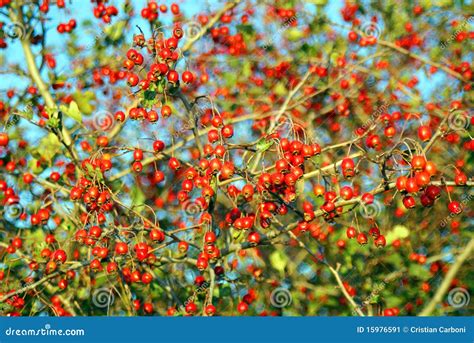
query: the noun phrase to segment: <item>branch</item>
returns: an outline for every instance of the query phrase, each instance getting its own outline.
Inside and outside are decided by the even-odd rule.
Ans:
[[[65,270],[59,270],[48,275],[39,280],[24,287],[22,287],[15,291],[4,295],[0,299],[0,303],[2,303],[11,297],[20,294],[24,293],[30,290],[35,288],[40,285],[60,275],[65,273],[69,270],[73,270],[81,268],[89,265],[89,262],[79,262],[70,267]],[[5,243],[0,241],[0,246],[6,248],[9,246]],[[22,259],[29,258],[23,254],[21,254]]]
[[[232,9],[236,6],[242,1],[240,0],[235,0],[227,4],[212,17],[208,22],[200,31],[197,35],[187,41],[181,50],[182,52],[183,53],[189,50],[210,28],[214,26],[221,17],[228,11]]]
[[[273,119],[267,131],[268,134],[272,132],[276,127],[280,118],[287,109],[290,102],[295,95],[307,80],[311,74],[311,68],[306,73],[303,78],[298,84],[295,88],[290,91],[279,111]],[[259,151],[255,157],[255,159],[249,171],[254,174],[263,156],[264,152]]]
[[[179,89],[176,95],[181,101],[185,107],[186,110],[188,115],[188,119],[192,124],[192,131],[195,139],[196,145],[199,151],[201,157],[204,156],[204,153],[202,144],[200,139],[199,132],[194,114],[192,112],[192,106],[189,102],[187,98],[185,96],[181,91]]]
[[[29,35],[25,35],[21,40],[21,45],[25,56],[25,60],[32,80],[37,86],[40,93],[44,100],[47,107],[56,111],[52,116],[59,120],[59,122],[61,129],[61,135],[56,134],[59,140],[64,144],[71,155],[72,158],[76,163],[78,159],[77,154],[74,148],[70,134],[65,125],[62,125],[62,120],[59,116],[59,114],[56,110],[57,107],[49,91],[47,86],[43,80],[37,67],[34,56],[32,52],[29,40]],[[13,22],[18,22],[25,27],[25,24],[23,20],[23,14],[20,5],[19,10],[19,15],[17,15],[10,9],[10,17]]]
[[[359,306],[355,303],[354,299],[350,296],[345,287],[342,281],[338,272],[338,270],[340,266],[340,264],[338,263],[335,270],[332,266],[328,266],[331,272],[334,276],[345,298],[346,298],[359,316],[365,316]]]
[[[455,262],[451,267],[442,282],[440,286],[433,297],[430,301],[419,314],[419,316],[429,316],[433,312],[436,307],[438,303],[442,302],[443,299],[450,286],[452,281],[456,275],[462,265],[467,259],[472,258],[471,252],[474,248],[474,238],[472,238],[466,246],[461,254],[459,254]]]
[[[424,63],[435,67],[444,71],[454,77],[464,82],[469,82],[469,80],[466,80],[463,76],[447,67],[443,65],[416,54],[408,50],[398,46],[394,43],[379,39],[378,38],[378,43],[383,46],[385,46],[395,50],[403,54],[418,60]],[[360,35],[362,33],[359,31]]]

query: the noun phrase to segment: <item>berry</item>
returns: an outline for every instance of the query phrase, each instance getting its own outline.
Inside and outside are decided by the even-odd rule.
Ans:
[[[189,71],[184,71],[182,75],[182,81],[187,84],[192,83],[194,80],[194,75]]]
[[[462,212],[463,210],[463,209],[460,203],[456,201],[451,201],[448,205],[448,207],[449,211],[453,214],[458,214]]]
[[[7,133],[3,132],[1,133],[0,134],[0,146],[3,146],[4,147],[8,145],[9,141],[9,137]]]

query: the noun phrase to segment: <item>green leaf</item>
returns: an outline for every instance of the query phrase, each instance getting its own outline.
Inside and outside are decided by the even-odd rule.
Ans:
[[[231,231],[232,235],[232,239],[237,242],[243,241],[242,240],[242,236],[243,238],[242,231],[243,230],[239,230],[233,229]]]
[[[75,120],[80,123],[82,123],[82,115],[80,111],[76,102],[75,101],[71,101],[69,105],[69,108],[68,115]]]
[[[135,205],[143,204],[146,198],[143,192],[141,191],[140,187],[133,187],[131,192],[132,204]]]
[[[56,135],[51,133],[41,139],[36,149],[31,152],[36,155],[49,162],[51,162],[56,154],[60,151],[62,146],[58,139]]]
[[[306,2],[311,3],[317,5],[325,5],[327,4],[327,0],[306,0]]]
[[[247,78],[251,76],[252,74],[251,63],[247,60],[246,60],[242,68],[242,75]]]
[[[386,241],[389,246],[394,240],[395,240],[408,237],[410,232],[408,228],[402,225],[395,225],[391,231],[387,233],[386,237]]]
[[[283,272],[287,264],[288,260],[288,259],[287,255],[283,252],[279,250],[275,250],[270,256],[269,259],[273,268],[281,272]]]
[[[41,166],[38,159],[34,158],[32,158],[28,163],[28,168],[35,174],[39,174],[44,170]]]
[[[60,110],[69,117],[80,123],[82,123],[82,115],[76,102],[75,101],[71,101],[68,108],[64,105],[60,105]]]
[[[408,274],[413,277],[415,277],[422,280],[426,280],[429,279],[431,274],[430,273],[426,268],[420,265],[414,264],[410,264],[410,266],[408,270]]]
[[[264,137],[263,137],[257,142],[256,146],[258,151],[263,152],[269,149],[273,144],[274,143],[270,140],[268,140]]]
[[[114,42],[115,42],[122,38],[124,30],[126,25],[126,21],[122,20],[123,21],[119,21],[112,25],[106,27],[104,31],[108,39],[109,39]]]
[[[147,100],[154,100],[156,96],[156,92],[151,90],[148,90],[144,91],[144,99]]]
[[[227,86],[230,87],[235,86],[235,85],[237,82],[238,77],[237,73],[231,72],[227,72],[223,74],[223,77],[225,81]]]
[[[95,93],[91,91],[87,91],[85,92],[77,92],[73,94],[73,98],[77,105],[80,111],[83,115],[89,115],[93,112],[94,108],[91,104],[92,101],[95,100]]]
[[[287,92],[286,88],[283,82],[278,82],[273,89],[273,90],[275,94],[281,96],[286,94]]]
[[[286,31],[286,35],[289,41],[296,41],[301,40],[304,36],[304,32],[299,29],[295,28],[291,28]]]

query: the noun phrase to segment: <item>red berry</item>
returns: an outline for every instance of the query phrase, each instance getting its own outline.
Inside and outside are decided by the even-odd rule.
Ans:
[[[174,84],[178,82],[179,78],[179,73],[174,70],[170,70],[167,75],[167,78],[169,82]]]
[[[192,83],[194,80],[194,75],[189,71],[184,71],[182,75],[182,81],[187,84]]]
[[[0,146],[3,146],[4,147],[8,145],[9,141],[9,137],[7,133],[3,132],[1,133],[0,134]]]
[[[450,212],[454,214],[458,214],[462,212],[463,210],[463,209],[460,203],[456,201],[452,201],[448,204],[448,208]]]
[[[357,233],[355,228],[351,226],[352,227],[348,227],[346,231],[346,234],[349,239],[355,238]]]
[[[117,242],[115,248],[115,253],[119,255],[124,255],[128,253],[128,247],[126,243],[122,242]]]
[[[425,142],[429,140],[431,138],[432,134],[430,127],[426,125],[423,125],[418,128],[418,136],[421,141]]]

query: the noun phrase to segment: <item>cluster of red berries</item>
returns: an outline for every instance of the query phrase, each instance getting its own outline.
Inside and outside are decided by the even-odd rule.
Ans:
[[[176,62],[180,56],[176,50],[179,40],[176,36],[170,38],[161,46],[159,54],[160,58],[164,61],[157,63],[152,63],[145,79],[140,80],[137,74],[130,72],[128,76],[127,81],[130,87],[139,86],[141,90],[147,90],[150,86],[151,83],[158,83],[166,79],[174,87],[179,81],[179,73],[173,69],[170,69],[170,63]],[[144,60],[143,55],[133,48],[126,53],[128,58],[124,63],[124,67],[129,70],[131,70],[136,66],[141,66]],[[194,76],[189,70],[182,73],[182,79],[184,83],[192,83],[194,80]],[[181,32],[177,34],[182,37],[182,33],[181,29],[175,29],[175,32]]]
[[[145,314],[149,314],[153,313],[154,310],[153,305],[151,302],[144,302],[142,303],[140,299],[135,299],[134,301],[133,299],[133,304],[135,311],[139,312],[142,307]]]
[[[423,191],[420,195],[420,201],[423,207],[429,207],[433,205],[435,200],[438,199],[441,194],[441,188],[434,185],[430,185],[431,177],[437,173],[437,169],[435,163],[431,161],[427,161],[425,157],[421,155],[414,155],[411,160],[411,176],[399,176],[396,181],[396,188],[404,195],[403,202],[404,206],[408,209],[414,208],[416,204],[415,198],[410,194],[416,194]],[[457,170],[456,173],[455,181],[457,185],[465,185],[467,181],[467,176],[462,172]],[[462,209],[460,205],[457,201],[451,201],[448,205],[449,212],[456,214],[460,213]]]
[[[199,253],[196,264],[197,268],[201,271],[205,270],[209,267],[209,263],[215,264],[220,256],[220,251],[215,244],[216,242],[216,236],[214,232],[210,231],[204,235],[204,246],[203,250]]]
[[[250,305],[256,300],[257,300],[257,294],[255,290],[253,289],[249,289],[249,291],[242,297],[242,301],[239,302],[237,306],[237,311],[241,314],[243,314],[248,311]]]
[[[166,5],[162,4],[163,5],[159,5],[154,1],[150,1],[147,3],[147,7],[144,7],[141,11],[141,16],[145,19],[151,22],[154,22],[158,17],[158,10],[163,13],[167,12],[168,8]],[[176,16],[180,14],[180,10],[179,5],[173,3],[170,7],[172,13]]]
[[[283,154],[281,158],[275,162],[275,172],[271,173],[262,173],[259,177],[257,184],[257,189],[260,193],[265,190],[281,194],[284,202],[291,202],[296,199],[295,184],[304,175],[304,165],[305,161],[321,153],[321,148],[318,143],[305,144],[298,140],[290,140],[286,138],[282,138],[279,142],[278,147]]]
[[[70,198],[73,201],[82,200],[86,206],[87,210],[90,212],[96,212],[100,215],[101,223],[105,219],[102,213],[110,212],[113,207],[113,202],[109,193],[108,189],[104,188],[100,183],[96,183],[96,184],[92,181],[85,177],[81,177],[78,182],[76,186],[71,189]]]
[[[60,34],[73,32],[71,31],[76,28],[76,20],[74,19],[70,19],[69,22],[65,23],[61,23],[57,26],[57,30]]]
[[[108,6],[105,5],[105,1],[99,0],[97,0],[97,5],[93,8],[93,13],[96,18],[100,18],[105,23],[110,23],[112,19],[113,16],[117,16],[118,15],[118,11],[116,7],[112,5]]]
[[[455,71],[459,73],[467,80],[471,80],[474,71],[474,67],[467,61],[462,61],[459,65],[455,65],[451,68]],[[466,82],[466,83],[463,90],[468,91],[472,89],[472,82]],[[474,39],[474,33],[470,31],[470,40]],[[456,102],[460,104],[458,107],[462,107],[459,101]],[[456,108],[454,107],[452,106],[452,108]]]
[[[422,46],[424,42],[423,38],[421,37],[416,33],[409,33],[409,34],[399,38],[395,42],[396,45],[406,49],[409,49]],[[409,25],[407,31],[409,31],[411,29]]]
[[[92,252],[94,258],[89,265],[94,270],[102,270],[101,261],[109,257],[110,251],[107,246],[111,245],[107,232],[97,225],[92,225],[88,230],[84,229],[80,229],[76,232],[75,237],[76,241],[82,244],[93,247]],[[156,255],[152,253],[152,248],[151,244],[164,242],[165,236],[163,231],[146,222],[145,229],[149,231],[148,237],[152,243],[141,242],[137,243],[133,246],[133,256],[137,261],[149,264],[153,264],[156,260]],[[124,277],[127,282],[140,282],[147,283],[151,282],[150,273],[141,273],[137,270],[132,272],[127,268],[123,268],[122,271]],[[128,244],[122,241],[116,241],[114,248],[115,257],[128,255],[130,252]],[[118,270],[118,264],[114,261],[109,261],[106,267],[107,273],[112,273]],[[124,230],[123,235],[127,235],[127,230]]]
[[[131,168],[135,173],[139,173],[143,170],[143,166],[142,161],[144,157],[143,150],[139,148],[135,148],[133,152],[133,161]],[[165,147],[164,141],[159,140],[155,140],[153,144],[153,149],[155,153],[159,153],[163,151]],[[156,170],[153,176],[154,184],[161,183],[164,179],[164,174],[161,170]],[[176,170],[180,168],[180,163],[177,159],[172,157],[170,160],[169,165],[171,169]],[[100,146],[106,146],[105,144]],[[147,113],[150,114],[151,111]],[[116,116],[117,119],[117,113]]]
[[[383,315],[386,316],[397,316],[400,312],[400,310],[396,307],[392,307],[394,308],[390,308],[384,309]]]
[[[127,72],[123,70],[114,70],[113,68],[109,67],[101,67],[103,68],[94,69],[92,73],[92,77],[95,84],[100,85],[104,85],[105,83],[104,78],[108,78],[108,82],[113,85],[114,84],[119,81],[126,79],[127,75]]]
[[[124,67],[128,70],[127,82],[130,87],[138,86],[141,91],[153,90],[164,94],[167,90],[167,86],[176,89],[179,85],[179,73],[175,70],[171,68],[180,56],[177,49],[179,42],[183,35],[183,31],[177,23],[171,38],[158,40],[150,39],[147,43],[142,33],[134,37],[134,43],[135,47],[142,48],[146,46],[149,54],[157,52],[158,60],[150,65],[147,72],[146,77],[140,80],[139,75],[132,71],[136,66],[143,70],[144,58],[139,51],[134,48],[129,49],[127,53],[127,59],[124,63]],[[152,122],[158,121],[158,113],[154,110],[147,111],[146,109],[139,107],[130,110],[130,119],[146,119]],[[195,78],[192,72],[188,71],[184,71],[181,76],[181,80],[186,84],[193,83]],[[165,118],[171,115],[171,107],[165,103],[161,109],[161,115]]]
[[[6,207],[9,206],[18,204],[20,199],[13,188],[9,187],[8,186],[7,182],[4,180],[0,180],[0,190],[3,194],[3,198],[1,202],[2,206]],[[26,214],[25,213],[21,213],[20,219],[24,219],[26,218]]]
[[[21,316],[20,311],[24,308],[25,304],[25,299],[18,295],[13,295],[4,302],[15,309],[7,314],[10,316]],[[59,316],[70,316],[71,314],[63,308],[59,295],[53,295],[50,300],[53,306],[54,312]],[[76,273],[72,270],[68,270],[66,273],[66,278],[63,278],[59,281],[58,286],[61,289],[66,289],[68,281],[66,280],[74,279]],[[36,271],[39,269],[39,265],[36,261],[29,262],[29,267],[31,271]],[[28,284],[34,282],[33,277],[27,277],[24,281]],[[5,273],[2,269],[0,272],[0,281],[4,281]],[[5,294],[16,292],[15,289],[12,289]],[[0,292],[0,297],[4,296],[4,293]]]
[[[358,243],[361,245],[364,245],[368,243],[368,236],[372,237],[376,247],[385,247],[386,243],[386,237],[380,233],[380,229],[376,225],[372,225],[369,230],[368,233],[362,232],[357,233],[356,229],[351,226],[346,229],[346,234],[349,239],[356,238]]]
[[[234,35],[231,35],[228,26],[223,25],[219,27],[215,27],[210,30],[211,37],[215,43],[221,44],[229,55],[236,56],[247,54],[247,46],[244,39],[244,36],[239,32]],[[208,18],[206,17],[199,17],[201,20],[201,24],[207,22]]]
[[[150,1],[149,3],[148,1],[147,7],[146,7],[141,10],[141,16],[145,19],[151,22],[155,21],[158,17],[158,5],[156,2],[152,1]]]
[[[414,252],[412,252],[409,256],[410,261],[416,262],[420,264],[421,265],[425,264],[427,259],[426,255],[420,254],[418,254]]]

